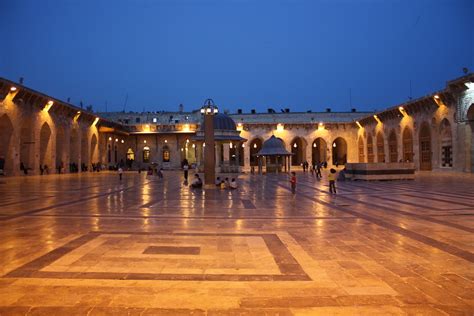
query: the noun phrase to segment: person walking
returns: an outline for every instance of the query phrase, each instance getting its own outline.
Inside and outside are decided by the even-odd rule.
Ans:
[[[319,181],[322,177],[321,170],[322,167],[322,163],[317,163],[316,166],[316,177]]]
[[[292,175],[290,179],[290,182],[292,194],[295,194],[296,192],[296,182],[297,184],[296,173],[294,172],[291,173]]]
[[[122,167],[119,167],[118,169],[119,179],[121,182],[122,178],[123,171]]]
[[[336,180],[336,170],[332,168],[331,167],[330,172],[328,175],[329,185],[329,189],[331,194],[335,194],[337,193],[336,190],[335,182]]]

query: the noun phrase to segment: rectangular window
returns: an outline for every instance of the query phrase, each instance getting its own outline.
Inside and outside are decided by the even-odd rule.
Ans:
[[[442,167],[452,167],[452,146],[443,146],[442,149]]]

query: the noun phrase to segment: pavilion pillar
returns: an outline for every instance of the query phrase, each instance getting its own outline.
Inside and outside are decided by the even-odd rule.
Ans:
[[[230,154],[230,144],[228,143],[223,143],[222,149],[223,151],[223,161],[226,163],[228,163],[230,159],[229,160]]]
[[[205,184],[215,184],[215,151],[214,128],[213,113],[207,113],[204,115],[204,119],[205,125],[204,123],[205,130],[204,134],[206,147],[204,154],[205,154],[204,167],[204,176]]]

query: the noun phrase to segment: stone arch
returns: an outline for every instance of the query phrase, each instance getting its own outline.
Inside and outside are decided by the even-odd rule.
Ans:
[[[142,162],[145,163],[150,163],[151,161],[151,154],[150,156],[151,151],[150,147],[147,145],[146,144],[143,148],[142,153]],[[169,150],[167,145],[166,144],[163,148],[163,162],[169,162],[170,160],[170,155]],[[165,151],[167,151],[168,152],[167,157],[168,157],[166,161],[165,159]]]
[[[79,163],[79,133],[77,128],[72,128],[71,131],[70,135],[70,139],[69,158],[70,164],[75,164],[76,168]]]
[[[312,164],[320,163],[328,161],[327,160],[327,144],[325,140],[321,137],[317,137],[313,142],[312,145]]]
[[[419,135],[419,139],[420,161],[420,170],[432,170],[432,158],[431,137],[430,126],[426,121],[421,124]]]
[[[453,149],[452,134],[451,125],[448,119],[445,118],[441,121],[440,126],[440,148],[441,158],[440,156],[441,167],[453,167]]]
[[[333,141],[332,146],[332,156],[333,164],[337,166],[338,165],[344,165],[347,161],[347,143],[345,139],[341,137],[338,137]]]
[[[29,169],[35,169],[36,167],[34,161],[35,161],[34,156],[35,152],[34,147],[35,141],[35,137],[33,121],[31,118],[25,118],[22,125],[20,135],[20,162],[24,168]]]
[[[46,165],[51,168],[51,151],[52,153],[51,146],[51,135],[52,133],[48,123],[46,121],[42,126],[40,130],[40,159],[39,161],[42,166]]]
[[[299,137],[295,137],[291,142],[290,144],[291,148],[292,157],[291,161],[293,166],[297,166],[302,164],[305,160],[305,157],[306,143],[303,138]]]
[[[466,117],[467,117],[470,129],[470,169],[471,173],[474,173],[474,102],[469,108],[467,111]]]
[[[403,162],[413,162],[413,158],[414,154],[413,149],[413,135],[411,130],[409,127],[405,127],[403,131],[402,137],[403,149]]]
[[[14,130],[13,124],[7,114],[5,114],[0,117],[0,133],[2,140],[0,143],[0,159],[3,159],[0,165],[0,169],[3,170],[4,174],[11,174],[13,170],[13,166],[14,164],[12,152],[13,152],[12,147],[12,137]]]
[[[388,143],[389,145],[389,162],[393,163],[394,162],[398,162],[398,145],[396,133],[394,129],[392,129],[389,135]]]
[[[96,134],[94,133],[91,138],[90,155],[90,161],[91,163],[95,163],[98,162],[98,140]]]
[[[249,144],[250,156],[250,165],[253,166],[258,166],[258,160],[256,156],[256,155],[260,150],[262,147],[263,142],[262,139],[257,137],[258,138],[254,138]]]
[[[377,155],[377,162],[380,163],[385,162],[385,154],[384,137],[383,133],[379,131],[376,135],[376,139]]]
[[[87,168],[89,164],[89,143],[90,145],[88,138],[89,138],[88,133],[89,132],[85,129],[82,130],[81,141],[81,147],[80,145],[81,153],[81,170],[83,171],[87,171]]]
[[[359,163],[363,163],[365,162],[364,145],[364,141],[362,136],[360,136],[358,140],[358,149]]]
[[[367,138],[367,162],[370,163],[374,163],[374,153],[373,138],[371,133],[368,133]]]
[[[65,151],[64,149],[66,141],[64,130],[61,125],[56,125],[56,158],[55,165],[57,170],[59,170],[64,167],[65,159]]]

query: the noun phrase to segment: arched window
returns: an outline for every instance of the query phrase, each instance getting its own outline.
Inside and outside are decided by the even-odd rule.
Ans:
[[[367,137],[367,159],[368,163],[373,163],[374,161],[374,151],[372,135],[369,133]]]
[[[163,162],[170,162],[170,151],[168,146],[164,146],[163,149],[162,158]]]
[[[413,162],[413,155],[414,157],[413,148],[413,136],[411,130],[407,127],[406,127],[403,132],[403,161],[406,162]]]
[[[150,161],[150,148],[147,146],[146,145],[143,149],[143,162],[145,163],[149,163]]]
[[[133,151],[132,148],[128,148],[126,157],[128,158],[126,159],[130,161],[135,160],[135,156]]]

